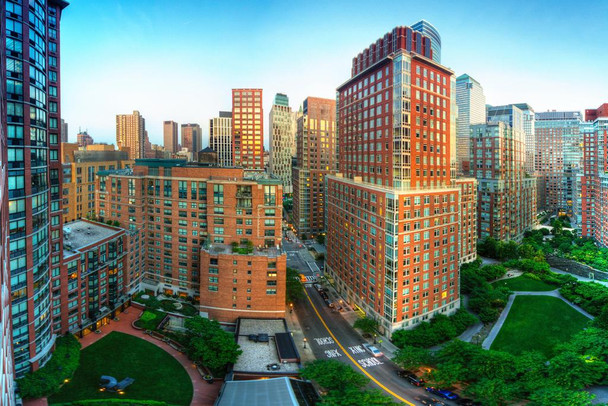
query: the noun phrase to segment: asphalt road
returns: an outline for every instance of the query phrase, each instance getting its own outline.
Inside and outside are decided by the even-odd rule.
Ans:
[[[339,313],[332,313],[314,287],[306,287],[307,299],[296,306],[296,312],[307,341],[317,359],[335,359],[353,366],[356,371],[362,373],[372,380],[370,386],[381,390],[390,395],[399,403],[413,405],[423,405],[422,400],[428,400],[432,397],[422,388],[414,387],[398,376],[395,372],[400,369],[391,361],[385,357],[374,358],[371,354],[367,353],[361,345],[365,342],[360,336]],[[452,403],[442,400],[446,404],[451,405]],[[381,345],[376,345],[381,350]]]

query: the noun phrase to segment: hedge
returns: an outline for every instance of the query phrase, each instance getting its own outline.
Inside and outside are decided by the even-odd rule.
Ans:
[[[97,406],[113,405],[128,406],[175,406],[161,401],[148,400],[126,399],[94,399],[92,400],[81,400],[73,402],[66,403],[62,403],[54,404],[54,406],[86,406],[90,405]]]
[[[71,379],[79,365],[81,344],[72,334],[57,338],[56,343],[56,347],[51,358],[43,367],[36,371],[28,373],[25,377],[17,380],[20,396],[25,399],[47,397],[57,392],[66,379]]]
[[[398,330],[393,333],[392,337],[392,341],[397,347],[402,348],[407,345],[425,348],[431,347],[442,343],[452,339],[460,335],[470,326],[476,323],[477,319],[472,315],[463,309],[459,309],[453,316],[448,316],[441,314],[436,315],[428,322],[421,323],[413,329],[409,330]]]

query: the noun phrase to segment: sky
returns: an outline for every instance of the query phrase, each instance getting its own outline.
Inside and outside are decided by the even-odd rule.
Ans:
[[[69,140],[75,142],[78,129],[86,130],[98,142],[115,143],[115,115],[139,111],[144,116],[151,143],[162,144],[162,121],[169,120],[184,123],[199,123],[203,129],[203,147],[208,145],[209,120],[220,111],[231,111],[231,88],[263,88],[265,144],[268,145],[268,115],[276,92],[287,94],[292,108],[297,110],[307,96],[335,98],[335,88],[350,78],[352,58],[396,26],[411,25],[423,18],[434,25],[442,37],[442,64],[452,69],[456,75],[467,73],[482,84],[488,105],[528,102],[536,111],[593,109],[608,101],[608,55],[602,46],[606,33],[608,1],[590,0],[582,8],[571,1],[433,1],[427,0],[373,1],[319,1],[103,0],[72,0],[61,18],[61,56],[62,116],[69,125]]]

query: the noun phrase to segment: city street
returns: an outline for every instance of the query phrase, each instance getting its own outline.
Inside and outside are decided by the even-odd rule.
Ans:
[[[401,403],[412,405],[419,405],[424,404],[417,399],[430,398],[430,395],[422,388],[416,388],[397,376],[396,372],[399,368],[391,361],[385,357],[376,358],[366,352],[362,345],[365,341],[338,312],[332,313],[314,287],[309,286],[305,288],[306,294],[305,300],[297,305],[295,309],[307,342],[317,359],[335,359],[351,365],[359,372],[365,375],[372,381],[371,386],[382,390]],[[382,351],[381,344],[375,345]],[[452,404],[444,400],[442,401],[447,404]]]

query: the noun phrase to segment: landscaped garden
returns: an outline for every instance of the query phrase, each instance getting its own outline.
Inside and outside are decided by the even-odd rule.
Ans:
[[[146,330],[152,330],[156,329],[159,324],[166,315],[166,313],[160,311],[154,310],[145,310],[142,314],[139,319],[134,322],[135,326]]]
[[[553,285],[548,284],[537,278],[535,279],[533,275],[527,274],[522,275],[514,278],[504,279],[494,282],[494,285],[504,286],[508,288],[513,291],[551,291],[556,289],[557,287]]]
[[[537,350],[548,357],[555,355],[553,351],[556,344],[566,342],[576,333],[588,326],[590,320],[559,298],[548,296],[517,296],[499,333],[492,344],[491,349],[508,352],[518,356],[521,352]]]
[[[80,364],[71,381],[65,384],[58,393],[49,398],[49,405],[89,399],[112,399],[118,398],[162,401],[172,405],[189,405],[192,399],[193,389],[191,380],[187,372],[177,360],[167,352],[153,344],[139,338],[130,335],[117,332],[113,332],[81,351],[80,356]],[[126,388],[124,395],[120,395],[116,393],[99,391],[99,382],[102,375],[114,376],[119,381],[127,377],[135,378],[134,383]]]

